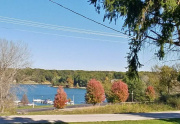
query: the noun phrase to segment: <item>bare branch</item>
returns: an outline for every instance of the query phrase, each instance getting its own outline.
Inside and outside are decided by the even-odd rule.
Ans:
[[[29,53],[26,46],[25,46],[21,43],[16,43],[5,40],[1,40],[0,38],[0,112],[4,112],[6,108],[8,108],[11,102],[13,105],[13,97],[14,99],[12,92],[10,91],[12,86],[15,82],[15,76],[19,68],[26,68],[29,63]]]

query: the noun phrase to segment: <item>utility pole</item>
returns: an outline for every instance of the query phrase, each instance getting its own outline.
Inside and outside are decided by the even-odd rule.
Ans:
[[[34,107],[34,96],[33,98],[33,109]]]

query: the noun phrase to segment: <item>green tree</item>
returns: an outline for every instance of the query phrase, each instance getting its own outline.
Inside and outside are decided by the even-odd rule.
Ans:
[[[68,77],[66,81],[67,83],[70,88],[74,86],[74,82],[71,77]]]
[[[42,83],[42,82],[46,81],[46,79],[44,73],[45,71],[42,69],[36,69],[33,71],[32,78],[31,79],[36,82],[38,83]]]
[[[127,83],[128,87],[129,94],[130,92],[129,99],[127,100],[132,101],[132,94],[131,94],[133,91],[133,101],[144,101],[145,97],[145,91],[144,93],[145,89],[145,85],[139,78],[135,78],[133,79],[128,77],[128,76],[124,76],[126,77],[122,80]]]
[[[74,79],[76,84],[77,83],[78,83],[80,87],[86,87],[87,85],[87,83],[90,78],[91,77],[87,77],[89,76],[85,73],[79,73]]]
[[[177,83],[178,84],[177,80],[178,74],[178,72],[173,68],[168,66],[164,66],[160,67],[156,66],[154,68],[156,69],[153,71],[157,72],[155,73],[159,78],[157,87],[160,87],[158,88],[160,95],[161,93],[161,95],[165,93],[166,94],[170,94],[170,92],[174,85],[175,87]]]
[[[59,79],[60,81],[61,77],[57,76],[53,78],[52,81],[52,85],[54,86],[58,86],[59,84]]]
[[[103,86],[105,91],[105,95],[108,103],[112,103],[113,101],[113,95],[111,91],[112,84],[108,77],[106,77],[103,83]]]
[[[130,51],[127,57],[128,61],[128,67],[130,72],[129,75],[131,77],[135,75],[138,75],[137,71],[138,67],[142,66],[139,60],[138,54],[141,50],[144,45],[146,48],[145,44],[148,44],[157,46],[157,50],[156,48],[154,52],[161,61],[163,59],[167,51],[168,54],[170,50],[171,51],[174,52],[173,51],[177,52],[176,49],[180,49],[180,4],[179,0],[90,0],[90,3],[95,5],[96,8],[99,13],[101,8],[105,9],[106,14],[105,12],[104,21],[106,18],[110,20],[110,23],[114,18],[115,22],[118,18],[122,17],[124,20],[123,28],[124,32],[125,33],[130,36],[131,40],[130,45]]]
[[[125,74],[122,72],[114,72],[114,78],[117,79],[123,79]]]

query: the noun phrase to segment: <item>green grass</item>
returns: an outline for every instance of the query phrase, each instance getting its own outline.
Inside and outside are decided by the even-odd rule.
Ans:
[[[18,109],[32,109],[33,107],[34,106],[22,106],[18,107],[16,108]],[[53,107],[53,105],[44,105],[42,106],[35,106],[34,107],[35,108],[46,108]]]
[[[115,121],[109,122],[111,121],[105,122],[90,122],[76,123],[69,123],[72,124],[180,124],[180,119],[163,119],[161,120],[145,120],[131,121]]]
[[[131,121],[114,121],[100,122],[74,122],[72,123],[73,122],[69,123],[62,122],[60,123],[54,123],[57,124],[180,124],[180,119],[161,119],[159,120],[145,120]]]
[[[33,112],[28,113],[28,114],[33,115],[50,115],[67,114],[107,114],[124,113],[137,113],[150,112],[167,111],[177,110],[177,109],[172,107],[168,105],[160,104],[124,104],[120,105],[113,105],[99,106],[89,107],[91,108],[75,109],[73,110],[69,109],[65,110],[67,109],[53,110],[49,111]]]
[[[55,106],[52,105],[40,105],[42,106],[38,105],[40,106],[35,106],[34,107],[35,108],[50,108]],[[34,106],[19,106],[20,107],[15,108],[18,109],[32,109],[33,107]],[[73,105],[69,105],[67,106],[71,106]]]

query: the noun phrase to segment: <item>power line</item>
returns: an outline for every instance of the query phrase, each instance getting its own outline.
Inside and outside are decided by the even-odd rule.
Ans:
[[[22,22],[28,24],[26,23],[30,24],[28,23],[33,24],[40,25],[44,25],[52,27],[65,28],[65,29],[78,30],[88,32],[93,32],[106,34],[117,35],[117,34],[110,33],[104,32],[95,31],[89,30],[80,29],[76,28],[72,28],[63,26],[54,25],[43,23],[36,22],[24,20],[19,19],[11,18],[0,16],[0,19],[7,21],[11,21]]]
[[[170,60],[162,62],[165,63],[175,61],[176,61],[180,60],[180,59],[173,59],[175,60]]]
[[[93,32],[107,34],[116,35],[118,35],[114,33],[102,32],[98,31],[88,30],[83,29],[75,28],[68,27],[55,25],[43,23],[36,22],[32,21],[19,19],[15,18],[11,18],[2,16],[0,16],[0,18],[4,20],[4,19],[7,20],[15,21],[20,22],[31,23],[39,25],[45,25],[53,27],[65,28],[73,30],[77,30],[89,32]]]
[[[68,31],[70,32],[81,33],[87,34],[98,35],[110,37],[114,37],[129,38],[121,35],[113,34],[114,33],[101,32],[89,30],[80,29],[76,28],[73,28],[61,26],[48,24],[36,22],[24,20],[12,18],[4,17],[0,16],[0,22],[2,22],[14,24],[23,25],[33,27],[43,28],[55,30]]]
[[[37,31],[32,31],[20,29],[9,28],[5,27],[0,27],[0,28],[7,29],[15,30],[19,31],[28,32],[40,34],[47,35],[51,35],[58,36],[63,37],[61,36],[66,37],[75,38],[89,40],[93,40],[107,42],[119,43],[121,43],[118,41],[110,40],[105,40],[93,38],[79,37],[67,35],[63,35],[50,33],[39,32]],[[123,43],[124,43],[126,42],[120,42]]]
[[[73,10],[66,7],[61,4],[56,2],[52,0],[48,0],[51,2],[67,10],[72,12],[73,13],[82,17],[95,23],[110,29],[117,32],[125,35],[132,38],[134,37],[128,35],[125,33],[110,27],[103,24],[94,20],[79,13],[74,11]]]

